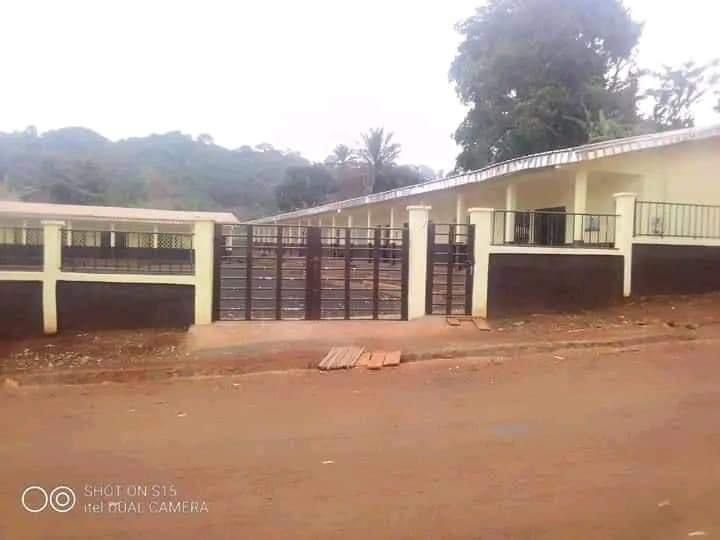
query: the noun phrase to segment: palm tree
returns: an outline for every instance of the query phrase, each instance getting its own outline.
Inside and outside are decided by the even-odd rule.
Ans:
[[[384,128],[375,128],[366,133],[362,134],[363,146],[357,153],[368,163],[369,171],[367,191],[371,193],[374,187],[377,175],[384,167],[393,165],[400,153],[401,145],[392,142],[393,134],[392,132],[385,134]]]

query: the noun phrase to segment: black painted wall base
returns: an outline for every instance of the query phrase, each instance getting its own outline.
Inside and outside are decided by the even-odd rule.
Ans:
[[[39,335],[43,334],[42,293],[42,282],[10,281],[0,281],[0,338],[13,338]]]
[[[495,318],[534,313],[574,311],[609,305],[622,299],[623,283],[623,257],[610,255],[514,254],[490,254],[488,284],[488,317]]]
[[[690,294],[720,291],[720,247],[635,244],[633,248],[632,275],[632,295],[637,296],[645,296],[657,294]]]
[[[194,323],[194,287],[186,285],[102,283],[84,282],[66,282],[60,281],[57,285],[58,319],[59,331],[68,330],[134,329],[145,328],[186,328]]]

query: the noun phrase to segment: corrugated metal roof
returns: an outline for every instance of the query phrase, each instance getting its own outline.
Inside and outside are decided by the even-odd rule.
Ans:
[[[225,224],[232,224],[239,223],[238,219],[230,212],[202,212],[120,207],[73,205],[42,203],[32,203],[13,201],[0,201],[0,214],[43,219],[73,219],[131,221],[160,222],[189,222],[207,220]]]
[[[694,128],[644,135],[589,144],[571,148],[546,152],[518,158],[452,177],[437,179],[407,187],[326,204],[311,208],[267,217],[256,220],[251,223],[269,223],[297,218],[304,218],[329,212],[335,212],[365,205],[399,199],[484,181],[516,173],[560,165],[573,164],[643,150],[716,137],[720,137],[720,125],[701,128]]]

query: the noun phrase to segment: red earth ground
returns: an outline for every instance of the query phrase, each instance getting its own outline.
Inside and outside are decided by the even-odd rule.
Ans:
[[[677,314],[669,327],[689,324],[696,339],[637,345],[575,348],[490,357],[429,360],[375,372],[358,369],[327,374],[308,369],[234,376],[116,384],[19,386],[7,383],[0,393],[0,479],[0,539],[289,538],[583,538],[660,539],[720,536],[720,331],[712,320],[719,313],[717,297],[702,297],[687,304],[675,299],[660,309]],[[26,512],[21,505],[21,492],[31,484],[48,489],[64,484],[76,492],[77,503],[69,512]],[[43,504],[37,490],[26,501],[31,507]],[[539,323],[531,321],[507,331],[521,333]],[[642,324],[655,324],[651,308]]]
[[[347,322],[343,321],[246,323],[225,323],[193,329],[190,333],[176,330],[152,330],[61,333],[57,336],[0,342],[0,375],[30,383],[49,382],[135,381],[198,374],[231,374],[293,368],[305,368],[316,364],[333,344],[359,344],[371,348],[402,349],[406,360],[430,358],[527,352],[528,346],[544,345],[546,349],[566,342],[585,343],[643,340],[689,339],[713,336],[720,331],[720,293],[688,297],[662,297],[628,301],[605,309],[574,314],[536,315],[493,321],[489,332],[480,332],[469,321],[456,328],[446,326],[444,318],[438,317],[410,322]]]

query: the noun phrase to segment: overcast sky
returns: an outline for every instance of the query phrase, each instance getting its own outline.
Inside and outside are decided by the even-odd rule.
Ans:
[[[113,139],[179,130],[190,134],[211,133],[217,143],[231,148],[263,142],[299,151],[311,160],[323,160],[337,143],[356,145],[360,132],[379,125],[393,131],[403,147],[402,161],[446,170],[452,168],[457,149],[450,136],[465,113],[446,76],[459,40],[453,24],[472,13],[483,0],[270,0],[198,1],[168,0],[4,0],[0,5],[0,49],[2,56],[0,131],[12,131],[35,125],[42,131],[68,126],[87,126]],[[646,23],[639,59],[648,68],[693,59],[703,62],[720,53],[719,0],[625,0],[636,18]],[[698,115],[699,124],[720,122],[710,103]]]

